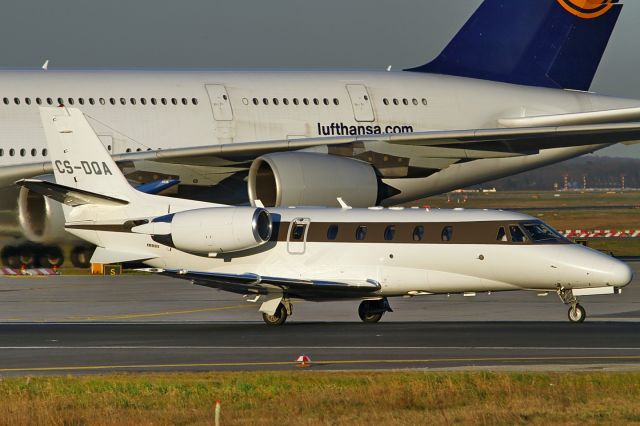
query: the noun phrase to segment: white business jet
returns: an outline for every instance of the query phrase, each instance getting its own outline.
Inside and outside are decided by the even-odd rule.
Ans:
[[[254,301],[263,300],[260,310],[267,325],[281,325],[291,315],[293,300],[327,301],[351,299],[361,300],[359,315],[364,322],[377,322],[390,308],[388,297],[472,292],[524,290],[557,292],[564,303],[569,304],[569,320],[583,322],[587,313],[577,300],[578,295],[615,294],[632,280],[632,272],[626,264],[602,253],[571,243],[538,219],[517,213],[483,210],[439,210],[383,208],[352,209],[342,200],[342,208],[290,208],[234,207],[146,194],[131,187],[81,112],[72,108],[41,108],[41,115],[57,183],[31,179],[18,181],[19,185],[63,203],[66,230],[98,247],[93,256],[93,262],[141,261],[150,266],[150,271],[189,280],[194,283],[236,293],[254,296]]]

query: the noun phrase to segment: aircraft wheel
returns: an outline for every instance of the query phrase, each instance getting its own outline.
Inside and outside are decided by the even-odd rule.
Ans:
[[[48,268],[52,268],[55,266],[60,267],[64,262],[64,255],[62,251],[59,247],[46,247],[42,252],[38,254],[38,262],[41,267]]]
[[[20,261],[20,257],[19,248],[14,246],[5,246],[2,252],[2,260],[4,265],[10,268],[18,269],[21,266]]]
[[[288,316],[287,310],[281,302],[277,308],[275,314],[271,315],[264,313],[262,315],[265,323],[270,326],[279,326],[285,323]]]
[[[93,253],[93,248],[89,247],[80,246],[74,247],[71,253],[71,261],[74,266],[80,268],[88,268],[90,265],[90,260]]]
[[[376,323],[380,321],[384,313],[379,311],[379,309],[375,312],[372,301],[363,301],[359,306],[358,313],[361,320],[365,323]]]
[[[568,316],[569,320],[573,323],[583,323],[586,318],[586,311],[580,304],[576,304],[575,306],[570,307],[569,311],[568,312]]]

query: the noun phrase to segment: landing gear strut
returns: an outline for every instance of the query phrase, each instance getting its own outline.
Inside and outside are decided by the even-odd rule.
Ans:
[[[279,326],[285,323],[287,319],[292,313],[292,307],[291,303],[287,301],[282,301],[284,302],[279,303],[277,308],[273,315],[268,314],[263,312],[262,316],[265,323],[270,326]]]
[[[568,319],[573,323],[581,323],[585,321],[586,317],[586,310],[579,304],[577,299],[574,295],[572,290],[568,290],[561,288],[558,290],[558,294],[563,303],[567,305],[571,305],[568,312]]]
[[[393,312],[386,298],[378,300],[363,300],[359,306],[358,313],[361,320],[366,323],[376,323],[380,321],[385,312]]]

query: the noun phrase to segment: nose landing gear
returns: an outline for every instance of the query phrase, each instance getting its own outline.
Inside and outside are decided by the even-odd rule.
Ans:
[[[571,305],[568,312],[568,318],[570,322],[575,323],[581,323],[585,321],[586,317],[586,312],[585,308],[580,305],[576,296],[574,295],[572,290],[560,288],[558,290],[558,294],[563,303],[567,305]]]

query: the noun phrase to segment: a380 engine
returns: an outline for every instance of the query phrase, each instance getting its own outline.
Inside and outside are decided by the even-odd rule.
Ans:
[[[256,200],[260,200],[266,207],[309,206],[338,206],[337,198],[341,197],[345,202],[354,207],[368,207],[377,205],[379,198],[379,180],[373,167],[368,163],[350,158],[324,154],[297,152],[284,152],[264,155],[256,159],[251,165],[248,180],[248,193],[252,205],[256,205]]]
[[[270,213],[263,208],[240,207],[220,207],[191,210],[154,218],[150,223],[133,227],[133,232],[151,235],[154,241],[186,252],[208,254],[218,254],[245,250],[260,246],[270,239],[273,227]]]

